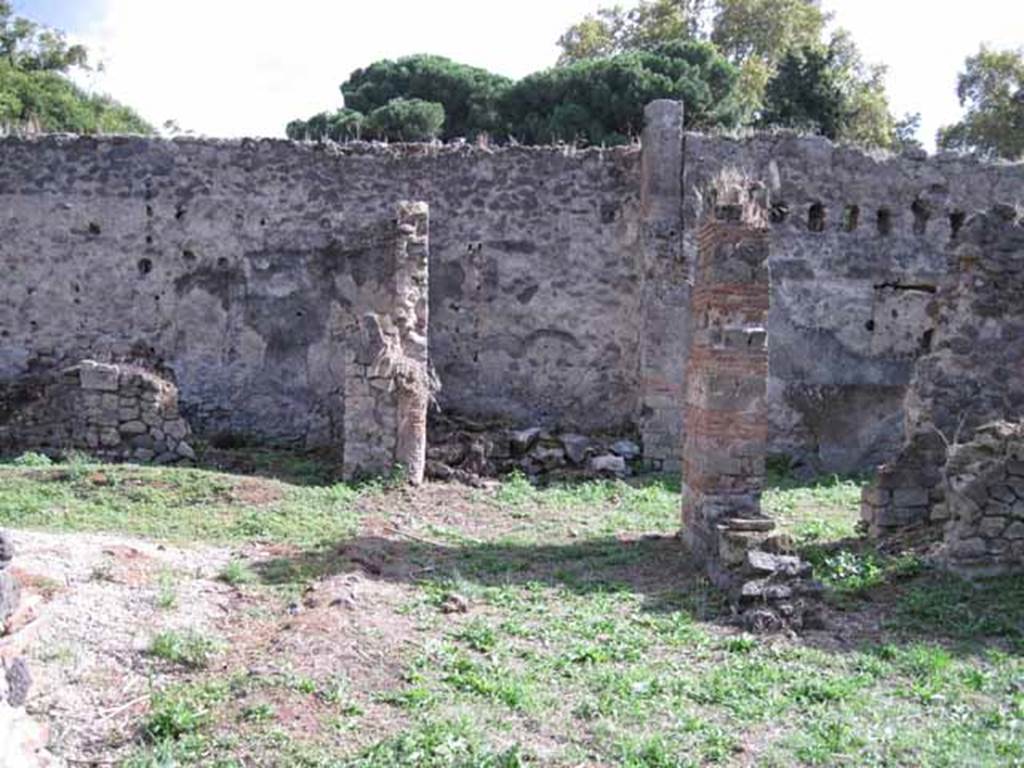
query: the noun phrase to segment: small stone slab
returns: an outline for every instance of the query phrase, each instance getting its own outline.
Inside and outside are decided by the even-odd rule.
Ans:
[[[8,569],[0,572],[0,625],[5,625],[8,619],[17,610],[21,594],[20,586]]]
[[[13,707],[23,707],[27,699],[32,682],[32,678],[27,664],[23,658],[19,657],[6,667],[7,697],[7,703]]]
[[[6,568],[14,556],[14,544],[10,534],[0,531],[0,569]]]

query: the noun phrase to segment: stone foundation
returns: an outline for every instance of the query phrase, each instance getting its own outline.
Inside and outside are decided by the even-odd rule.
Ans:
[[[56,456],[76,449],[107,460],[169,463],[196,459],[189,441],[191,429],[179,411],[177,386],[159,374],[138,365],[123,363],[114,364],[85,360],[75,365],[26,378],[0,391],[0,453],[11,454],[34,449]]]

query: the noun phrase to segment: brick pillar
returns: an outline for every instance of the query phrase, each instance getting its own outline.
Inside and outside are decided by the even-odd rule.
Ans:
[[[688,342],[689,300],[690,291],[686,266],[682,257],[682,238],[683,104],[677,101],[659,100],[647,105],[642,140],[641,201],[642,227],[642,301],[641,305],[639,426],[645,461],[656,470],[678,471],[682,413],[681,408],[684,361]]]
[[[748,188],[738,187],[719,194],[719,200],[698,233],[698,254],[691,299],[691,347],[687,363],[683,418],[686,426],[682,455],[684,536],[693,553],[708,563],[714,577],[723,557],[722,542],[729,530],[763,532],[774,525],[761,513],[760,499],[763,486],[768,425],[766,398],[768,368],[767,321],[770,299],[768,263],[769,242],[763,205]]]
[[[395,235],[387,241],[388,252],[380,256],[392,269],[391,292],[371,311],[364,312],[360,320],[361,342],[347,360],[344,388],[345,398],[343,473],[347,477],[382,474],[401,469],[412,484],[419,484],[424,478],[427,408],[431,393],[427,340],[428,318],[428,206],[424,203],[403,203],[399,205]]]

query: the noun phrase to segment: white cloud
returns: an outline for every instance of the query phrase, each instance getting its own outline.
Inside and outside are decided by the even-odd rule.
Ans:
[[[518,0],[512,4],[475,0],[275,0],[103,0],[104,12],[82,35],[106,62],[106,72],[93,77],[93,85],[135,107],[154,124],[173,117],[183,127],[208,135],[281,135],[287,120],[341,105],[338,86],[352,70],[380,58],[423,52],[437,53],[514,77],[551,65],[557,56],[555,41],[561,32],[584,13],[606,3],[596,0]],[[888,84],[896,112],[923,112],[923,137],[930,144],[938,125],[955,120],[960,112],[954,93],[956,71],[983,40],[1004,47],[1024,44],[1024,4],[1010,0],[973,0],[969,3],[929,0],[825,0],[824,6],[836,14],[837,23],[850,29],[869,61],[889,63]]]

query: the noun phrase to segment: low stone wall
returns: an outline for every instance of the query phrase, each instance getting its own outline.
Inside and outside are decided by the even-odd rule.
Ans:
[[[29,450],[39,450],[47,453],[62,454],[70,450],[81,450],[103,459],[166,463],[196,459],[188,440],[192,432],[179,411],[177,386],[156,372],[134,364],[112,364],[86,360],[70,367],[25,378],[0,391],[0,452],[9,454]]]
[[[934,516],[946,520],[945,542],[939,558],[951,569],[969,575],[985,576],[1024,571],[1024,423],[997,422],[980,428],[971,442],[953,447],[943,473],[947,490],[944,502],[936,507]]]

